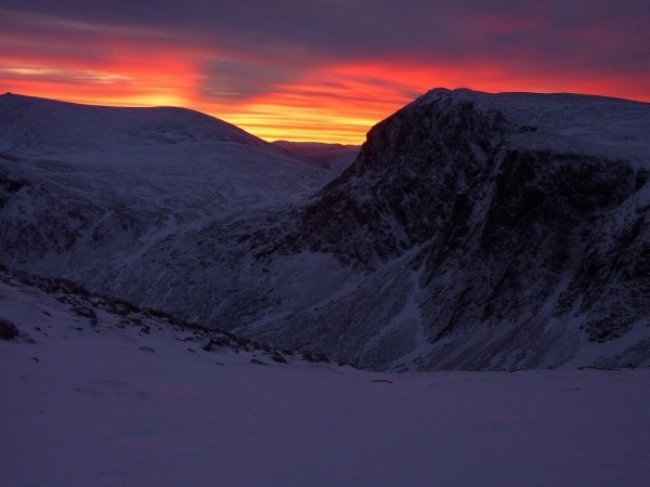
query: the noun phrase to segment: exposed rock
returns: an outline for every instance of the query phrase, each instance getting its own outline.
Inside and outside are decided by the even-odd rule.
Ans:
[[[15,324],[9,320],[0,317],[0,339],[5,340],[12,340],[19,336],[19,331]]]
[[[286,359],[282,354],[278,353],[275,353],[271,354],[271,359],[276,362],[278,363],[287,364],[287,360]]]
[[[93,309],[89,307],[81,306],[77,306],[72,308],[70,310],[79,316],[84,317],[90,319],[93,326],[98,324],[98,320],[97,315]]]

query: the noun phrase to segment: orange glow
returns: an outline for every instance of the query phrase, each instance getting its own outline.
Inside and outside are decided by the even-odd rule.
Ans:
[[[249,99],[235,106],[223,107],[220,116],[268,140],[286,139],[297,141],[318,141],[338,143],[361,144],[369,128],[428,90],[436,86],[444,86],[443,76],[435,71],[395,66],[367,65],[328,66],[309,73],[306,77],[293,83],[276,87],[274,92]],[[207,107],[209,111],[216,111],[216,107]]]
[[[144,58],[112,57],[100,61],[90,66],[71,63],[57,63],[53,65],[46,61],[39,60],[26,63],[10,59],[0,59],[0,91],[10,91],[22,94],[56,99],[79,103],[120,106],[187,105],[198,84],[198,74],[193,66],[179,59],[170,58],[162,53],[154,52]]]
[[[434,87],[467,88],[494,93],[504,91],[530,91],[546,93],[568,91],[608,95],[650,101],[650,96],[626,91],[626,79],[584,77],[567,84],[567,79],[539,78],[528,78],[512,74],[504,67],[489,65],[423,67],[395,64],[389,65],[372,64],[332,66],[313,72],[294,84],[277,87],[275,92],[253,98],[235,106],[219,107],[204,105],[205,109],[267,140],[287,139],[297,141],[315,141],[356,144],[362,143],[369,128],[390,115]]]
[[[80,103],[119,106],[146,106],[173,105],[196,109],[235,124],[266,140],[316,141],[337,143],[360,144],[371,127],[420,95],[435,87],[457,88],[462,87],[490,92],[512,91],[559,92],[579,92],[650,101],[650,79],[644,74],[632,78],[614,71],[594,72],[575,70],[560,77],[549,63],[547,72],[528,75],[528,70],[507,59],[489,62],[480,58],[423,64],[406,59],[388,59],[376,63],[349,62],[331,63],[298,70],[291,76],[280,76],[255,84],[255,69],[238,74],[249,90],[237,91],[238,79],[234,74],[223,87],[215,82],[209,66],[222,62],[253,66],[268,60],[177,42],[174,33],[122,28],[116,37],[112,33],[116,28],[35,17],[26,20],[21,17],[20,22],[30,22],[41,30],[48,26],[55,30],[54,34],[36,34],[32,37],[21,36],[19,27],[9,33],[3,33],[3,49],[0,53],[0,93],[7,91]],[[274,73],[272,64],[263,67]]]
[[[187,62],[188,56],[153,52],[136,57],[112,56],[92,66],[52,65],[46,62],[21,63],[10,59],[0,59],[0,90],[82,103],[117,106],[183,106],[199,110],[230,122],[266,140],[316,141],[338,143],[361,144],[369,128],[433,87],[464,87],[488,92],[511,91],[531,91],[544,92],[567,91],[601,94],[650,101],[650,96],[635,93],[624,77],[611,76],[607,78],[586,77],[567,83],[567,79],[555,80],[552,76],[530,79],[512,74],[504,67],[489,65],[421,67],[396,64],[369,64],[330,66],[317,69],[290,83],[276,86],[272,92],[257,95],[240,101],[222,102],[202,98],[200,94],[201,73],[197,63]],[[5,82],[8,74],[13,79]]]

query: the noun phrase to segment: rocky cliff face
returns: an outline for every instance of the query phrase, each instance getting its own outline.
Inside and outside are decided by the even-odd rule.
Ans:
[[[257,332],[269,340],[294,327],[309,327],[314,341],[331,352],[333,347],[371,367],[484,368],[555,367],[566,363],[635,365],[648,360],[650,299],[648,204],[648,151],[642,131],[649,129],[650,110],[646,105],[578,96],[485,95],[471,92],[435,90],[372,129],[358,159],[350,169],[318,193],[298,214],[296,229],[285,239],[286,247],[333,255],[343,267],[355,268],[364,275],[358,288],[328,306],[303,313]],[[628,121],[623,127],[609,121],[594,121],[593,116]]]
[[[589,366],[601,367],[650,365],[650,235],[649,223],[650,107],[646,104],[579,95],[485,94],[466,91],[433,90],[373,128],[356,161],[346,171],[307,200],[283,198],[256,213],[207,218],[194,225],[173,228],[129,254],[93,262],[63,276],[77,279],[93,289],[223,328],[280,348],[308,350],[373,369],[505,369]],[[22,182],[14,179],[0,188],[0,201],[10,199]],[[62,249],[62,255],[74,256],[75,250]],[[121,235],[120,228],[107,233]]]

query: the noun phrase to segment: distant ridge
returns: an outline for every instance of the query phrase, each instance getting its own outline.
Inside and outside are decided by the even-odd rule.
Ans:
[[[27,152],[31,154],[64,152],[115,148],[126,145],[169,144],[188,142],[228,142],[267,146],[271,151],[273,146],[229,123],[189,109],[174,107],[113,107],[78,104],[15,94],[5,94],[0,97],[0,147],[5,151]]]
[[[341,172],[354,162],[360,151],[361,146],[352,145],[320,143],[318,142],[293,142],[282,140],[272,142],[273,144],[287,150],[293,154],[311,161],[337,173]]]

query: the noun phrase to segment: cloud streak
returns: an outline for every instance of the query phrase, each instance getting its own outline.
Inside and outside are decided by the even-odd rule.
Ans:
[[[369,127],[424,91],[437,86],[473,88],[488,91],[576,91],[650,101],[650,4],[646,1],[590,2],[470,0],[456,2],[415,0],[406,3],[393,0],[248,0],[208,2],[201,0],[168,0],[147,4],[122,1],[36,0],[0,1],[0,91],[12,91],[90,103],[131,104],[178,104],[202,110],[240,125],[268,139],[283,138],[360,142]]]

